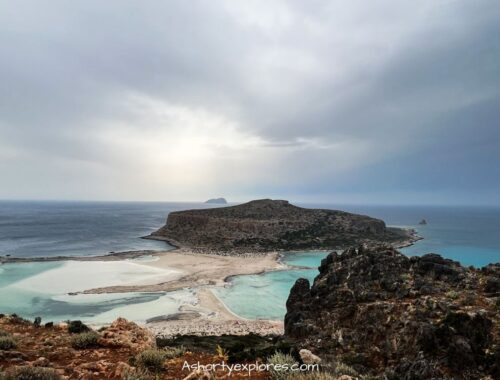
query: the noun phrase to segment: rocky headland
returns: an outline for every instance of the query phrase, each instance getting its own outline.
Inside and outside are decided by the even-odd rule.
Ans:
[[[390,247],[366,248],[350,248],[341,254],[332,253],[324,259],[312,286],[307,279],[299,279],[293,287],[287,302],[287,313],[285,319],[285,336],[314,351],[327,362],[341,362],[350,366],[361,375],[389,379],[500,379],[500,264],[493,264],[481,269],[468,268],[435,254],[409,258]]]
[[[176,246],[205,251],[220,252],[252,252],[282,250],[317,249],[334,249],[360,244],[390,243],[396,246],[408,245],[417,239],[413,231],[387,227],[382,220],[341,211],[321,209],[312,209],[297,207],[284,200],[263,199],[229,207],[172,212],[168,216],[166,225],[152,234],[150,238],[167,241]]]

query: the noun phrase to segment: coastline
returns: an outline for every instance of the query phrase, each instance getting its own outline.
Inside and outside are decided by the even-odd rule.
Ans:
[[[208,249],[204,250],[175,247],[175,242],[149,237],[144,237],[168,242],[172,249],[159,251],[147,250],[116,252],[94,256],[68,256],[21,258],[9,257],[0,257],[0,264],[12,263],[66,261],[93,262],[103,262],[132,260],[147,256],[155,259],[151,261],[134,261],[135,264],[160,270],[179,272],[178,277],[157,283],[139,284],[132,281],[116,285],[97,287],[71,293],[68,295],[89,294],[130,293],[165,293],[183,289],[191,291],[197,300],[195,303],[182,303],[175,314],[153,315],[143,324],[157,335],[166,337],[180,334],[209,335],[231,334],[238,335],[253,333],[264,335],[283,333],[283,321],[267,320],[250,320],[236,314],[213,292],[214,287],[231,286],[230,281],[234,276],[260,274],[272,271],[286,270],[292,268],[283,261],[284,251],[264,252],[222,252]],[[414,229],[406,228],[408,239],[399,243],[397,248],[408,246],[421,239]],[[325,252],[342,250],[342,246],[330,249],[314,250]],[[288,252],[303,252],[303,250],[287,251]]]

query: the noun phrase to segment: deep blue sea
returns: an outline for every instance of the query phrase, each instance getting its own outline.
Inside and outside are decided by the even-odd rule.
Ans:
[[[217,207],[199,203],[107,202],[38,202],[0,201],[0,255],[9,255],[18,257],[98,255],[107,253],[141,249],[164,250],[170,248],[166,243],[139,239],[163,225],[169,212],[192,208]],[[120,315],[140,321],[152,316],[176,311],[179,304],[192,301],[190,292],[160,293],[149,293],[67,296],[68,292],[76,289],[87,281],[98,283],[110,277],[116,282],[130,277],[153,278],[159,274],[146,271],[135,263],[121,263],[109,268],[98,268],[102,275],[89,277],[87,271],[96,271],[92,264],[61,262],[47,263],[9,264],[0,266],[0,312],[9,313],[16,312],[27,317],[40,316],[56,320],[79,318],[96,322],[106,322]],[[500,261],[500,208],[472,207],[361,206],[312,204],[301,204],[301,206],[340,209],[381,218],[390,226],[415,227],[424,239],[402,251],[409,255],[419,255],[430,252],[438,253],[467,265],[481,266]],[[298,252],[285,254],[284,260],[290,265],[301,266],[291,270],[232,278],[232,286],[216,290],[217,295],[237,314],[250,318],[282,318],[285,311],[285,303],[290,288],[298,277],[315,278],[320,260],[325,256],[324,252]],[[419,227],[418,222],[425,217],[428,223]],[[259,299],[258,303],[249,303],[248,299]]]

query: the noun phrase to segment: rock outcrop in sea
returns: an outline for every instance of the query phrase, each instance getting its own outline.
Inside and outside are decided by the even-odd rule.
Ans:
[[[493,264],[481,269],[468,268],[435,254],[409,258],[390,247],[365,248],[349,249],[341,254],[332,253],[323,260],[312,287],[306,279],[298,279],[289,295],[285,320],[285,335],[327,361],[347,363],[359,373],[389,379],[500,379],[500,264]]]
[[[212,204],[226,204],[228,203],[226,199],[222,197],[218,198],[213,198],[209,199],[203,203]]]
[[[415,239],[411,231],[395,228],[388,228],[382,220],[341,211],[321,209],[312,209],[297,207],[284,200],[263,199],[229,207],[173,212],[169,214],[166,225],[152,234],[151,238],[168,241],[176,246],[207,250],[230,251],[259,251],[305,249],[332,249],[349,246],[355,244],[384,242],[399,245],[405,244]]]

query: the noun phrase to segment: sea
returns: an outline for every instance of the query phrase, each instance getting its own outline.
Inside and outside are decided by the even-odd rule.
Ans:
[[[152,317],[176,312],[180,304],[196,304],[196,296],[188,289],[172,292],[100,294],[70,294],[91,288],[129,283],[153,283],[169,278],[176,274],[141,264],[155,258],[147,254],[138,259],[115,262],[94,262],[68,261],[13,263],[0,265],[0,313],[16,313],[27,318],[41,317],[45,320],[60,321],[70,319],[80,319],[90,323],[101,324],[107,323],[120,316],[140,322]],[[173,248],[163,242],[141,239],[164,224],[168,213],[174,211],[218,206],[199,203],[149,202],[60,202],[38,201],[0,201],[0,256],[26,257],[75,256],[92,256],[134,250],[168,250]],[[410,256],[434,252],[469,266],[481,267],[493,262],[500,262],[500,208],[488,207],[340,205],[332,204],[297,204],[304,207],[338,209],[381,218],[390,226],[415,228],[423,240],[401,251]],[[312,281],[317,274],[317,267],[328,252],[305,251],[284,253],[282,260],[290,266],[289,270],[254,275],[234,276],[226,287],[214,289],[217,296],[235,313],[248,319],[282,319],[286,311],[285,304],[290,288],[298,278],[305,277]],[[418,225],[421,219],[426,219],[427,225]]]

